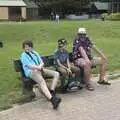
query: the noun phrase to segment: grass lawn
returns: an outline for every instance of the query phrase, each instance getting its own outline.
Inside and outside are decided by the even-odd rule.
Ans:
[[[19,74],[15,72],[13,65],[13,61],[14,59],[18,59],[22,50],[21,43],[26,39],[32,39],[34,42],[34,46],[36,50],[41,54],[39,55],[47,55],[53,53],[56,48],[57,43],[57,39],[62,38],[66,38],[68,41],[68,49],[71,50],[72,46],[72,42],[75,37],[77,29],[80,27],[85,27],[88,29],[88,33],[91,38],[96,45],[103,51],[108,58],[109,62],[108,67],[108,71],[112,71],[119,70],[120,68],[120,53],[119,55],[120,47],[120,21],[103,21],[105,22],[98,20],[88,20],[84,21],[61,21],[59,25],[55,23],[50,21],[30,22],[26,22],[22,23],[14,22],[8,23],[10,22],[0,22],[0,40],[4,42],[4,47],[0,49],[0,110],[9,107],[14,103],[15,103],[21,99],[21,87],[19,78],[20,76]]]

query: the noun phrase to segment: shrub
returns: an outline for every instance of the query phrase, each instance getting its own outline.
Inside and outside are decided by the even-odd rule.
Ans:
[[[113,21],[117,20],[116,21],[119,20],[120,20],[120,13],[112,13],[109,15],[105,13],[105,14],[102,15],[104,16],[106,20],[115,20]]]

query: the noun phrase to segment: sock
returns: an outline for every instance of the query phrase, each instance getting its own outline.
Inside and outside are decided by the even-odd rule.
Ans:
[[[54,96],[55,96],[56,93],[55,90],[50,90],[51,95]]]

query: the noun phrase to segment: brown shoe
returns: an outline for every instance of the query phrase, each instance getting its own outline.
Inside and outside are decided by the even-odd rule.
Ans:
[[[86,85],[86,89],[90,91],[94,91],[94,88],[93,87],[90,83]]]
[[[110,85],[112,84],[107,81],[103,80],[100,80],[96,83],[103,85]]]

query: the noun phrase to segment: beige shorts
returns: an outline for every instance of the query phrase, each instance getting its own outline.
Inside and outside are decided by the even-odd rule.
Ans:
[[[101,58],[99,57],[93,57],[93,59],[91,61],[93,66],[96,65],[100,64],[101,62]]]
[[[97,66],[95,65],[101,64],[101,58],[99,57],[93,57],[92,61],[91,59],[92,65],[93,66]],[[76,66],[81,66],[82,68],[85,64],[85,62],[84,58],[80,58],[76,60],[75,63]]]

